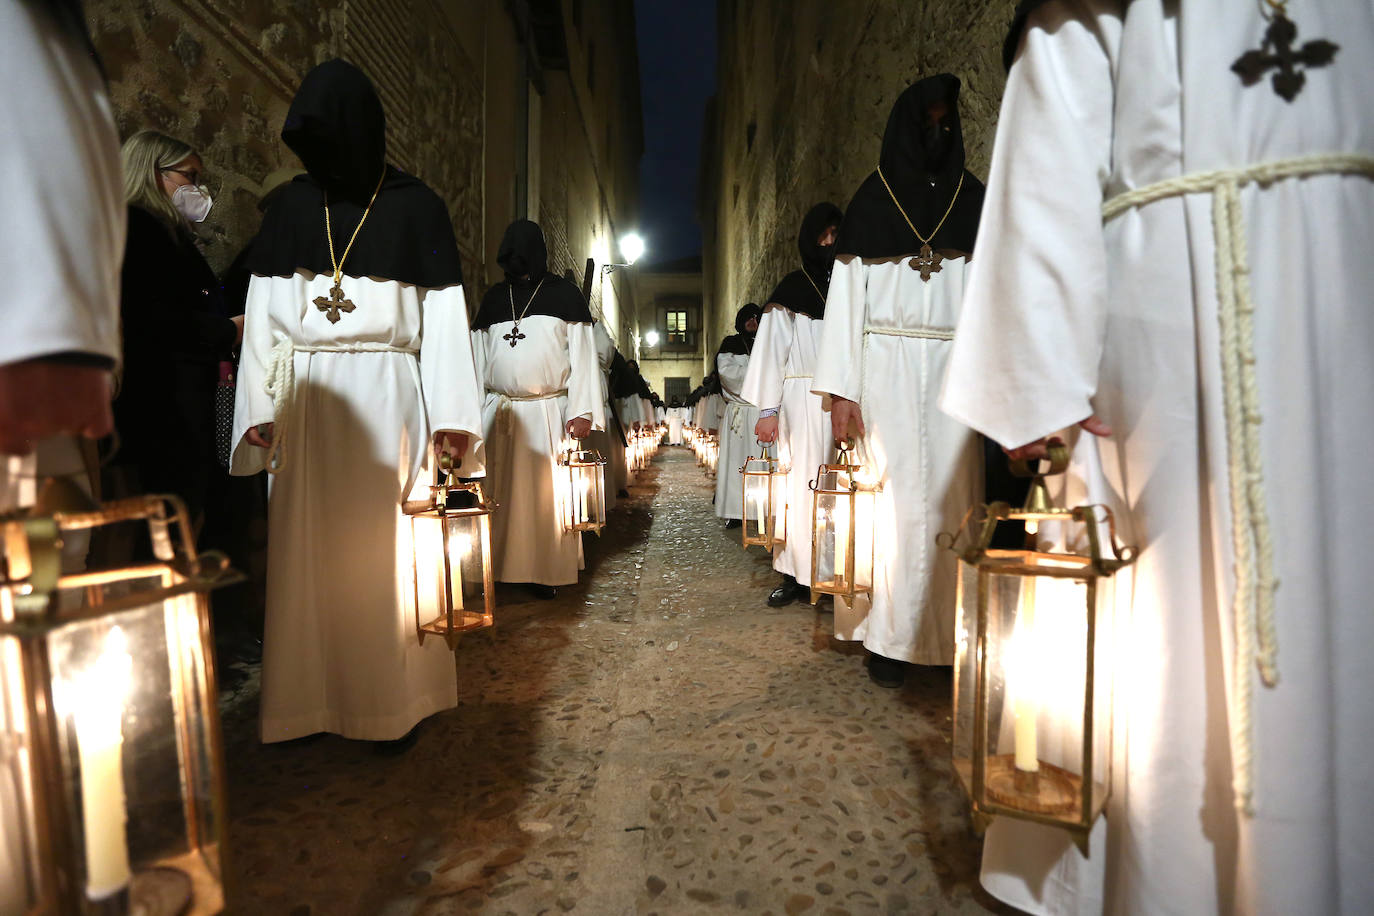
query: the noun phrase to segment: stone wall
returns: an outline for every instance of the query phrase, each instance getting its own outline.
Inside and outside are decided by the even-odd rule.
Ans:
[[[279,167],[300,165],[278,136],[288,107],[302,76],[318,62],[343,56],[367,71],[380,92],[388,123],[388,159],[423,179],[448,203],[473,303],[502,275],[495,261],[501,235],[511,220],[527,216],[543,222],[549,235],[552,269],[574,268],[580,283],[584,259],[613,260],[616,228],[633,225],[638,204],[637,165],[643,149],[631,0],[599,0],[579,4],[580,28],[572,25],[570,0],[85,0],[93,37],[107,69],[121,136],[149,127],[183,139],[201,152],[217,203],[204,227],[207,259],[222,270],[257,229],[262,181]],[[565,52],[545,61],[536,50],[534,34],[522,28],[535,6],[544,23],[563,21]],[[620,308],[596,283],[592,303],[626,347],[635,332],[633,308]],[[594,62],[585,51],[600,43]]]
[[[1004,80],[999,53],[1016,0],[845,0],[718,0],[719,61],[717,99],[708,114],[701,199],[707,295],[707,323],[716,338],[731,332],[735,310],[746,301],[763,302],[779,279],[797,266],[796,233],[803,214],[815,202],[830,200],[843,207],[863,179],[875,167],[890,106],[905,87],[923,76],[948,71],[962,79],[960,111],[970,170],[985,177]]]

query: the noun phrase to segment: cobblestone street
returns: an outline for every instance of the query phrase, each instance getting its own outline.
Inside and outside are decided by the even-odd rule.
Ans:
[[[230,772],[230,911],[241,915],[498,913],[677,914],[722,911],[787,914],[1002,912],[976,887],[979,842],[969,829],[965,803],[948,760],[949,670],[916,668],[903,691],[882,691],[866,678],[861,651],[833,642],[830,615],[801,604],[770,610],[763,601],[777,579],[760,550],[746,554],[710,511],[711,487],[684,449],[666,448],[613,514],[606,537],[589,539],[583,584],[562,589],[552,602],[532,602],[518,589],[503,590],[495,631],[467,638],[457,650],[461,705],[424,723],[416,746],[400,757],[377,756],[369,745],[329,736],[312,742],[262,747],[257,741],[255,672],[227,700],[225,724]]]

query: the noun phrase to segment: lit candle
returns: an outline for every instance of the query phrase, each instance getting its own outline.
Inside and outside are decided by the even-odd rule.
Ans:
[[[756,495],[756,499],[758,523],[758,532],[759,536],[767,536],[765,513],[765,500],[761,495]]]
[[[1013,655],[1008,674],[1014,678],[1014,752],[1016,769],[1025,772],[1039,772],[1037,727],[1038,707],[1035,696],[1034,673],[1034,634],[1036,605],[1036,578],[1030,576],[1025,578],[1022,591],[1022,603],[1012,647]],[[1038,532],[1038,524],[1032,521],[1025,524],[1027,533],[1033,538]]]
[[[836,497],[836,503],[834,511],[835,549],[835,566],[834,573],[837,586],[846,586],[848,581],[847,571],[849,532],[850,526],[848,497]]]
[[[584,469],[580,475],[580,482],[579,505],[580,513],[578,521],[584,523],[590,521],[588,507],[588,495],[590,486],[590,482],[587,476],[588,472]]]
[[[125,831],[126,803],[122,771],[122,734],[123,704],[131,676],[132,662],[122,630],[116,626],[110,630],[103,653],[75,684],[71,694],[79,755],[88,898],[94,900],[105,899],[127,886],[131,876]]]

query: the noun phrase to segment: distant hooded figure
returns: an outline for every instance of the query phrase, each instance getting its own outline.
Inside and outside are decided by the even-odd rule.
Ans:
[[[811,567],[811,538],[805,534],[811,527],[811,493],[808,486],[818,466],[829,458],[831,447],[830,427],[822,398],[810,392],[819,338],[826,314],[826,298],[836,233],[844,217],[841,209],[827,201],[811,207],[801,221],[797,242],[802,266],[786,275],[774,289],[765,307],[741,396],[761,409],[753,433],[763,443],[776,443],[776,454],[783,468],[791,468],[786,481],[786,505],[774,507],[788,533],[784,544],[774,550],[774,569],[783,575],[782,583],[768,595],[769,606],[784,606],[809,595]]]
[[[714,507],[717,516],[726,520],[726,528],[738,528],[743,517],[743,480],[737,469],[743,466],[751,453],[756,453],[754,427],[758,419],[758,408],[746,401],[741,393],[763,310],[756,304],[751,302],[740,308],[735,319],[736,334],[725,337],[716,353],[715,364],[724,401],[724,415],[719,435],[719,467],[729,469],[728,473],[717,473]]]
[[[485,390],[483,424],[486,435],[489,491],[503,509],[494,519],[492,552],[498,581],[527,584],[538,597],[552,598],[556,586],[576,583],[581,565],[581,532],[565,530],[555,487],[558,459],[569,438],[584,440],[594,431],[607,429],[598,343],[591,312],[578,286],[548,270],[546,245],[541,228],[530,220],[517,220],[506,229],[497,256],[506,278],[487,291],[472,324],[478,377]]]
[[[481,414],[458,254],[446,206],[423,182],[386,164],[382,106],[368,78],[353,65],[335,59],[310,70],[290,108],[281,136],[308,170],[283,188],[265,215],[258,242],[250,252],[245,331],[236,399],[231,474],[271,473],[270,541],[261,715],[262,741],[284,741],[324,730],[355,739],[398,740],[425,716],[456,704],[451,655],[441,639],[420,645],[415,635],[411,577],[395,559],[408,551],[409,527],[400,506],[411,490],[432,483],[437,451],[446,451],[470,472],[480,469]]]
[[[904,91],[892,107],[878,166],[855,194],[839,233],[812,391],[831,396],[833,436],[862,438],[865,460],[884,485],[876,503],[876,557],[871,605],[836,610],[836,637],[862,641],[870,653],[869,675],[882,686],[900,686],[907,664],[948,665],[953,661],[956,565],[952,554],[934,548],[935,533],[955,530],[968,507],[981,499],[982,448],[972,431],[940,412],[937,404],[962,299],[968,259],[973,251],[983,196],[983,184],[965,169],[958,107],[959,79],[946,73],[919,81]]]

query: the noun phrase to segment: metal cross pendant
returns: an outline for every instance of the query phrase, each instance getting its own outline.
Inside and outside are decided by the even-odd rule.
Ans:
[[[910,266],[913,271],[919,271],[923,281],[928,282],[931,274],[941,272],[943,256],[937,252],[933,251],[929,244],[925,242],[920,250],[919,254],[911,260]]]
[[[313,302],[320,311],[327,313],[328,320],[332,323],[337,323],[340,319],[340,312],[350,313],[356,308],[350,300],[344,298],[341,286],[336,285],[331,289],[328,299],[322,296],[314,298]]]
[[[1303,64],[1309,68],[1326,66],[1332,61],[1340,46],[1322,39],[1307,42],[1296,52],[1292,46],[1297,36],[1297,26],[1281,12],[1277,12],[1270,22],[1260,49],[1247,51],[1233,63],[1230,69],[1240,77],[1244,86],[1249,87],[1260,81],[1266,72],[1272,68],[1278,68],[1271,80],[1275,93],[1291,103],[1305,84],[1305,71],[1296,68],[1294,64]]]
[[[510,333],[503,335],[503,339],[509,341],[510,347],[514,348],[519,340],[526,339],[526,335],[519,332],[518,324],[514,324]]]

